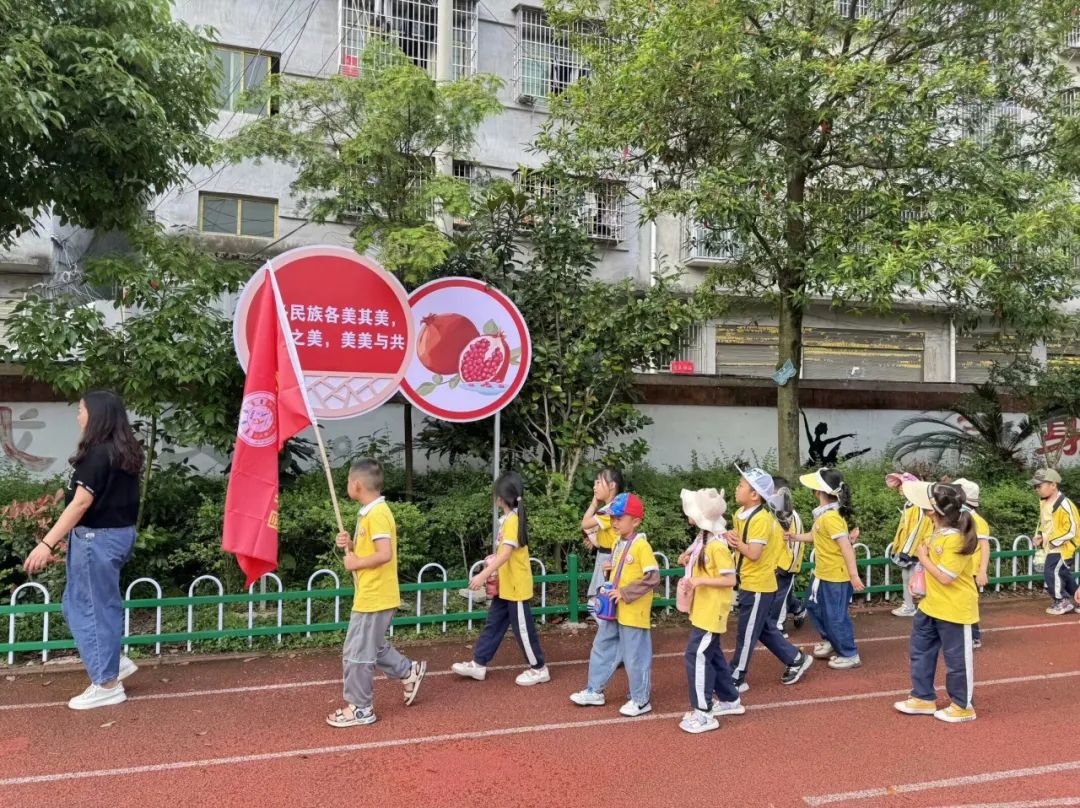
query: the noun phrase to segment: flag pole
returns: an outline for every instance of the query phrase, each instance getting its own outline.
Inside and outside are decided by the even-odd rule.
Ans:
[[[278,313],[280,327],[283,333],[295,374],[301,385],[304,400],[313,429],[326,479],[339,532],[344,533],[345,529],[337,496],[330,464],[318,422],[308,400],[303,375],[296,352],[291,329],[288,325],[283,302],[271,262],[267,260],[266,267],[267,279],[272,288]]]

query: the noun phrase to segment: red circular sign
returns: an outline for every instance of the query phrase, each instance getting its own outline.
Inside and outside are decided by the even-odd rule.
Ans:
[[[414,406],[432,417],[455,422],[475,421],[490,416],[507,406],[519,393],[527,377],[531,361],[531,342],[527,326],[520,312],[510,299],[500,291],[474,279],[455,277],[435,280],[415,289],[409,297],[417,338],[411,362],[401,384],[401,391]]]
[[[293,249],[267,262],[277,281],[311,403],[317,417],[330,419],[351,417],[374,409],[395,394],[412,357],[415,331],[406,293],[398,280],[372,260],[343,247],[315,246]],[[246,317],[256,288],[248,283],[239,300],[234,320],[234,339],[238,357],[245,370],[254,324]]]

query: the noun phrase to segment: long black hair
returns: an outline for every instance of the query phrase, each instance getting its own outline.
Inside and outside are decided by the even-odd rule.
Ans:
[[[83,461],[92,446],[99,445],[107,449],[111,465],[136,477],[142,470],[144,463],[144,451],[136,438],[127,416],[123,401],[119,395],[107,390],[96,390],[86,393],[81,399],[87,411],[87,423],[75,452],[68,461],[74,466]]]
[[[839,506],[838,510],[840,514],[846,521],[850,521],[853,515],[852,500],[851,492],[842,475],[838,470],[830,468],[822,468],[819,472],[822,479],[836,494],[825,493],[831,500],[837,502]]]
[[[526,547],[528,543],[527,524],[524,498],[524,483],[519,473],[513,471],[509,471],[502,474],[495,482],[495,495],[508,506],[517,511],[519,523],[518,532],[519,547]]]
[[[615,466],[608,465],[600,469],[597,476],[610,484],[614,485],[616,495],[626,490],[625,478],[622,470]]]
[[[978,545],[978,538],[974,520],[970,511],[963,509],[966,502],[966,493],[958,486],[940,483],[931,485],[930,498],[940,522],[947,527],[959,530],[964,536],[965,541],[960,554],[967,555],[973,554]]]

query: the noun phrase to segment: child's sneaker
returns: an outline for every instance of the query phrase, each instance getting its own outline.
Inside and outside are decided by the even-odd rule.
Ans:
[[[785,685],[796,684],[813,662],[813,657],[804,653],[800,653],[800,655],[791,666],[787,667],[781,677],[781,683]]]
[[[812,651],[812,657],[819,659],[827,659],[833,655],[834,649],[830,642],[828,640],[816,643]]]
[[[807,611],[804,607],[803,609],[793,614],[793,623],[795,630],[800,629],[807,619]]]
[[[121,655],[119,664],[118,681],[122,681],[137,672],[138,666],[129,658],[125,655]]]
[[[69,700],[68,707],[74,710],[88,710],[118,704],[126,701],[126,693],[123,685],[118,683],[112,688],[108,688],[98,685],[92,684],[81,694]]]
[[[917,609],[914,605],[910,606],[906,604],[902,604],[899,608],[893,609],[891,613],[895,616],[900,617],[913,618],[917,613]]]
[[[547,666],[538,669],[534,668],[530,668],[525,671],[515,678],[515,684],[522,686],[532,686],[537,684],[550,682],[550,675]]]
[[[832,669],[841,670],[845,670],[857,668],[861,666],[861,659],[857,653],[856,655],[849,657],[845,657],[837,655],[830,658],[827,664]]]
[[[970,708],[962,708],[951,702],[948,707],[934,712],[934,717],[942,721],[950,723],[960,723],[976,720],[976,715],[974,709]]]
[[[715,717],[730,715],[740,715],[745,714],[746,710],[745,706],[741,703],[741,699],[730,702],[726,702],[715,700],[712,704],[711,714]]]
[[[750,688],[749,684],[745,680],[744,678],[733,678],[733,683],[737,690],[740,694],[747,692]]]
[[[937,706],[935,702],[911,697],[906,700],[894,703],[894,708],[899,712],[910,715],[935,715],[937,711]]]
[[[719,728],[719,722],[710,714],[696,710],[688,716],[683,718],[679,725],[682,730],[688,733],[696,734],[714,730]]]
[[[972,645],[973,649],[980,649],[982,646],[982,639],[973,639]]]
[[[570,695],[570,700],[580,706],[603,706],[606,702],[604,694],[592,691],[587,688],[583,690]]]
[[[414,702],[419,690],[419,688],[426,674],[427,665],[426,661],[413,661],[409,674],[402,680],[404,688],[404,703],[407,707]]]
[[[631,699],[626,702],[619,710],[621,715],[629,717],[636,717],[648,713],[652,711],[651,702],[644,705],[639,705]]]
[[[470,678],[483,682],[486,678],[486,667],[479,664],[472,660],[465,662],[454,663],[451,668],[453,672],[463,677]]]
[[[1072,603],[1067,600],[1062,600],[1057,602],[1045,610],[1047,614],[1055,616],[1061,616],[1072,612],[1075,608]]]

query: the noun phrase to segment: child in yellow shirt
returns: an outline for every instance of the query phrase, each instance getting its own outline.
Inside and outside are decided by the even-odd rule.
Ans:
[[[515,678],[515,683],[521,686],[530,686],[551,681],[538,638],[529,602],[535,592],[529,555],[523,480],[517,472],[506,472],[495,483],[496,503],[502,512],[494,557],[470,580],[469,589],[478,590],[484,586],[490,576],[498,571],[498,594],[491,599],[484,627],[477,639],[472,660],[452,664],[452,671],[461,676],[481,681],[486,678],[488,664],[495,655],[510,626],[529,667]]]
[[[919,612],[914,618],[909,646],[912,686],[911,697],[894,705],[899,712],[912,715],[931,715],[950,724],[971,721],[976,717],[973,705],[974,676],[972,626],[979,621],[978,592],[975,580],[975,551],[979,542],[971,513],[964,510],[965,498],[962,488],[951,485],[908,481],[903,484],[904,495],[933,519],[934,530],[929,540],[918,547],[919,562],[925,570],[926,594],[919,604]],[[943,652],[946,668],[946,687],[951,703],[945,709],[937,709],[934,679],[939,652]]]
[[[899,617],[914,617],[917,611],[909,586],[911,576],[916,562],[917,546],[928,538],[933,529],[930,519],[918,508],[905,500],[900,519],[893,541],[887,550],[887,554],[891,561],[901,569],[903,605],[892,610],[892,614]],[[907,472],[886,474],[886,486],[899,492],[903,482],[918,481],[916,476]]]
[[[979,485],[971,481],[962,478],[955,480],[952,484],[961,488],[965,494],[966,502],[964,509],[971,514],[975,526],[978,544],[975,554],[976,585],[980,588],[986,587],[988,583],[988,569],[991,551],[990,539],[992,534],[987,520],[978,511],[980,502],[981,490]],[[978,649],[982,645],[980,625],[976,623],[973,627],[973,648]]]
[[[793,539],[787,539],[776,570],[777,594],[771,608],[770,619],[774,621],[779,631],[786,637],[785,623],[789,614],[793,617],[794,628],[798,630],[804,623],[808,613],[805,605],[795,594],[796,579],[803,565],[806,544]],[[773,475],[773,481],[776,492],[770,504],[770,509],[785,534],[799,534],[803,532],[802,518],[795,509],[789,483],[785,478]]]
[[[644,517],[644,505],[635,494],[621,493],[612,501],[609,510],[619,540],[614,547],[608,581],[612,586],[609,597],[616,602],[616,619],[600,619],[590,655],[587,688],[571,695],[570,700],[580,706],[600,706],[605,704],[604,690],[620,663],[624,665],[630,685],[630,698],[620,709],[619,713],[630,718],[651,712],[651,675],[652,657],[651,614],[653,591],[660,582],[659,567],[646,535],[637,531]]]
[[[1033,538],[1035,546],[1044,546],[1047,553],[1044,569],[1046,587],[1053,603],[1045,610],[1049,615],[1062,616],[1075,610],[1074,601],[1079,590],[1072,569],[1072,560],[1080,543],[1080,512],[1077,507],[1059,488],[1062,478],[1056,470],[1047,468],[1037,470],[1031,482],[1040,500],[1040,517],[1039,530]]]
[[[688,567],[688,584],[694,594],[689,613],[691,629],[685,655],[691,710],[681,719],[680,728],[688,733],[697,734],[719,728],[718,716],[745,713],[720,644],[721,637],[726,631],[728,617],[731,610],[736,576],[734,560],[726,543],[721,537],[726,529],[723,494],[715,489],[704,489],[697,491],[682,490],[683,510],[691,524],[700,530],[697,539],[679,559],[680,564]]]
[[[822,639],[812,651],[815,658],[828,658],[829,668],[842,670],[860,667],[861,661],[854,638],[854,630],[849,611],[849,604],[854,592],[860,592],[865,588],[859,574],[852,546],[853,534],[846,521],[851,517],[851,492],[839,471],[824,467],[818,471],[800,476],[800,482],[815,492],[820,506],[813,511],[814,521],[811,532],[792,537],[802,541],[813,541],[815,555],[814,568],[807,605],[812,620]]]
[[[607,508],[615,496],[622,492],[625,486],[623,475],[619,468],[608,466],[601,469],[594,481],[593,498],[581,521],[581,525],[586,537],[586,546],[596,551],[594,571],[587,592],[589,613],[594,612],[596,591],[605,579],[605,569],[611,559],[611,551],[618,537],[611,525],[611,519]]]
[[[397,566],[397,531],[393,514],[382,495],[383,472],[378,462],[370,458],[354,461],[350,469],[347,486],[349,497],[362,505],[354,538],[343,532],[337,535],[337,546],[346,550],[344,566],[355,574],[354,602],[343,650],[343,693],[347,706],[327,717],[327,723],[337,728],[367,725],[377,721],[373,709],[373,679],[376,666],[389,678],[402,680],[405,705],[413,704],[426,673],[427,662],[413,662],[398,652],[388,641],[386,635],[400,600]]]

